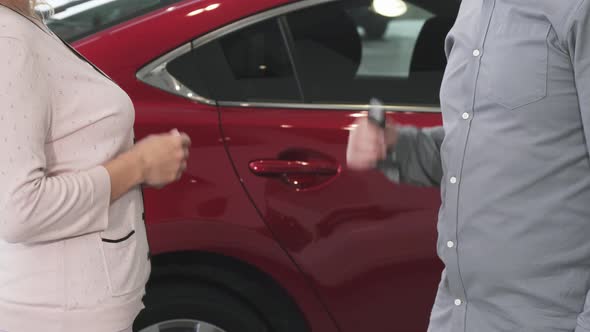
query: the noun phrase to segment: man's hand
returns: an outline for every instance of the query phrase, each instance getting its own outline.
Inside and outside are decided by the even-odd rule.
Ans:
[[[387,147],[395,144],[397,140],[397,130],[395,125],[391,125],[383,129],[369,121],[367,117],[356,120],[353,126],[355,128],[350,131],[347,149],[347,164],[350,169],[361,171],[374,169],[379,161],[386,159]]]

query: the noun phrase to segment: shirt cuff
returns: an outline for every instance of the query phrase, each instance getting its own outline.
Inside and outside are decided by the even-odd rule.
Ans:
[[[404,181],[404,177],[402,163],[408,160],[412,144],[412,140],[416,133],[416,129],[413,127],[408,127],[400,126],[398,129],[398,137],[395,146],[388,147],[387,158],[385,161],[386,166],[381,168],[386,177],[392,181],[399,184]]]
[[[397,157],[397,152],[393,149],[388,149],[386,156],[386,159],[379,162],[379,168],[389,180],[395,183],[400,183],[400,169]]]

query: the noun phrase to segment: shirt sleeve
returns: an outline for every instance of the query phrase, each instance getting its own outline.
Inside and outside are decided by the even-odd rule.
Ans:
[[[575,10],[571,20],[568,25],[569,29],[567,41],[569,52],[574,70],[575,80],[584,131],[587,146],[590,155],[590,54],[590,1],[583,0],[578,8]],[[590,292],[586,297],[585,305],[583,311],[579,314],[577,325],[575,332],[590,332]]]
[[[47,174],[45,151],[51,120],[51,93],[44,72],[37,62],[38,55],[31,51],[23,41],[6,37],[0,37],[0,63],[2,74],[0,80],[0,239],[10,243],[28,243],[53,241],[105,230],[108,223],[108,211],[110,203],[110,176],[104,167],[98,166],[87,171],[73,172],[53,176]]]
[[[388,156],[389,162],[382,168],[385,175],[391,180],[395,182],[424,186],[440,186],[443,171],[441,159],[440,150],[444,136],[444,131],[443,127],[437,127],[421,129],[409,126],[399,127],[399,136],[396,146],[388,151]]]

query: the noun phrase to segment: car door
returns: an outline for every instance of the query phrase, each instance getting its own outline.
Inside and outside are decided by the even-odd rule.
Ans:
[[[191,52],[177,60],[195,65],[198,76],[180,72],[175,76],[195,91],[205,90],[219,106],[222,136],[238,177],[269,230],[309,280],[342,331],[425,331],[440,276],[441,266],[435,251],[437,209],[440,204],[438,189],[391,183],[380,171],[354,172],[346,168],[346,143],[355,118],[363,117],[370,97],[378,97],[384,102],[390,120],[403,124],[425,127],[439,125],[438,91],[445,63],[443,47],[445,35],[452,26],[457,8],[455,2],[444,7],[436,0],[432,0],[432,6],[394,0],[396,7],[379,7],[367,0],[326,1],[322,0],[306,0],[279,7],[235,23],[195,41]]]

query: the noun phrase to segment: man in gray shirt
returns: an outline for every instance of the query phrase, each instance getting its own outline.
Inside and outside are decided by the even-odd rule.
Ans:
[[[388,153],[394,153],[398,168],[385,171],[401,182],[441,187],[442,203],[438,226],[438,253],[445,266],[431,318],[429,332],[590,332],[590,163],[589,152],[590,132],[590,0],[463,0],[457,20],[446,40],[448,63],[441,90],[443,127],[426,129],[389,125],[384,132],[364,119],[357,122],[357,129],[351,132],[347,156],[350,168],[360,170],[371,168]]]

